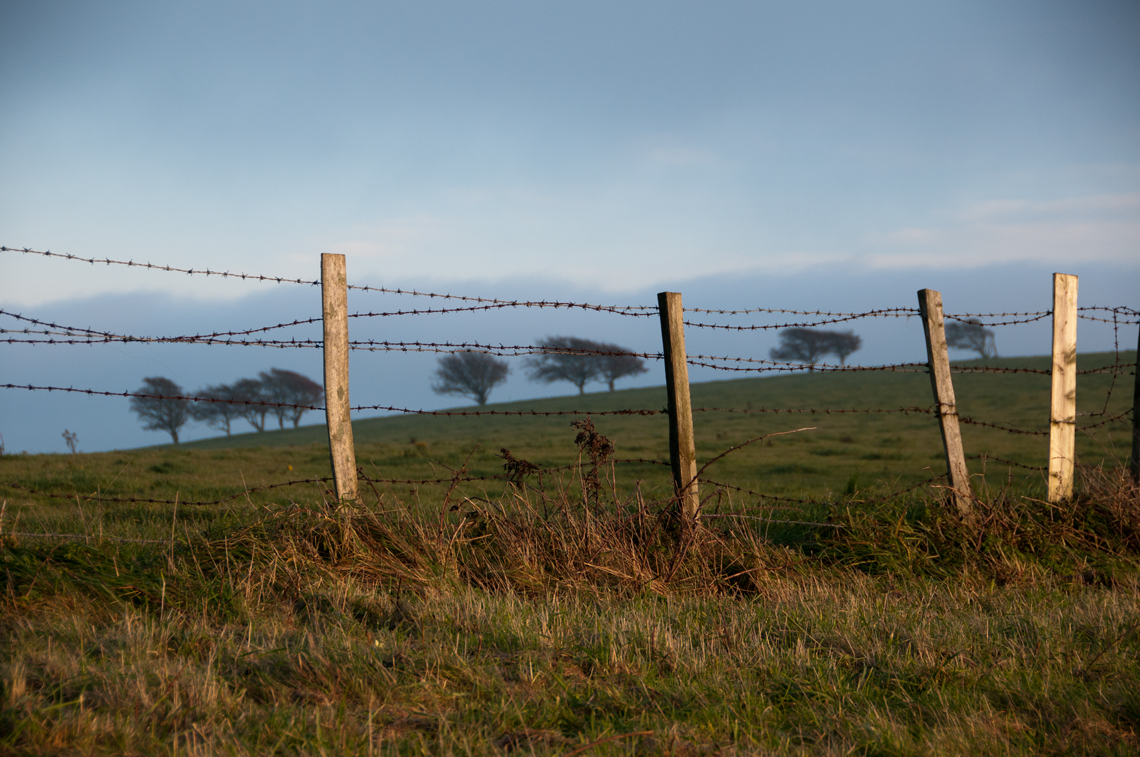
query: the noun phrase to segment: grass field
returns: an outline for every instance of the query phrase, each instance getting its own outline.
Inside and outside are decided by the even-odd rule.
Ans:
[[[890,494],[942,471],[937,425],[931,415],[788,415],[702,413],[696,418],[701,461],[759,434],[816,426],[736,451],[707,470],[710,478],[763,492],[817,500],[786,511],[782,502],[704,487],[710,519],[694,532],[673,529],[667,467],[651,464],[602,466],[600,491],[583,502],[581,481],[590,473],[566,418],[392,418],[355,422],[358,462],[372,478],[448,477],[467,459],[471,474],[502,473],[501,447],[545,467],[579,464],[559,475],[448,486],[368,485],[359,506],[331,506],[317,484],[239,495],[270,483],[329,475],[323,426],[108,454],[0,456],[0,480],[62,497],[51,499],[0,488],[0,639],[0,754],[901,754],[1137,754],[1140,743],[1140,494],[1122,474],[1130,428],[1122,422],[1079,437],[1078,497],[1059,507],[1043,503],[1041,475],[975,460],[978,523],[960,523],[930,487]],[[889,408],[931,404],[925,374],[855,374],[741,380],[693,386],[696,407]],[[960,374],[954,378],[962,415],[1033,429],[1046,427],[1049,382],[1045,376]],[[661,417],[594,417],[597,428],[615,442],[617,456],[667,460],[666,431]],[[1046,440],[966,426],[966,451],[1043,466]],[[659,408],[661,390],[637,390],[516,404],[525,409]],[[1131,375],[1108,396],[1109,378],[1089,374],[1077,386],[1081,411],[1124,412],[1132,401]],[[115,503],[112,498],[211,500],[239,496],[212,506]],[[1046,361],[1025,358],[999,364],[1040,368]],[[1112,359],[1095,354],[1079,359],[1086,369]],[[18,536],[30,532],[75,535],[69,539]]]
[[[767,494],[823,499],[861,491],[882,492],[906,488],[944,472],[944,458],[936,418],[927,414],[774,414],[705,412],[695,414],[699,463],[756,436],[814,426],[814,430],[772,438],[729,454],[705,471],[709,478]],[[292,430],[237,435],[179,445],[98,454],[9,456],[0,458],[0,478],[49,494],[209,501],[280,482],[330,476],[325,427],[317,425]],[[469,457],[468,473],[481,476],[502,473],[501,448],[543,467],[567,466],[578,457],[570,417],[436,417],[415,415],[354,421],[358,465],[371,478],[417,479],[447,477]],[[691,387],[694,407],[806,409],[888,409],[931,406],[930,382],[924,373],[867,373],[781,376],[697,384]],[[960,416],[1032,430],[1048,429],[1049,377],[1030,374],[957,374],[955,380]],[[595,416],[595,427],[615,443],[615,457],[668,461],[667,425],[664,416]],[[988,455],[1035,467],[1047,464],[1048,438],[964,425],[966,455]],[[566,410],[661,409],[664,405],[663,389],[650,388],[488,406],[500,410]],[[1080,412],[1125,413],[1132,405],[1132,378],[1094,374],[1079,377],[1078,400]],[[1126,462],[1131,444],[1128,419],[1077,436],[1080,463],[1115,467]],[[969,461],[978,487],[1016,485],[1020,492],[1040,497],[1044,492],[1044,474],[977,459]],[[664,495],[670,486],[668,468],[659,464],[620,465],[619,494],[629,494],[639,481],[644,491]],[[323,490],[314,485],[253,494],[253,504],[320,499]],[[1047,357],[991,361],[1003,367],[1048,368]],[[1112,354],[1080,355],[1081,369],[1112,364]],[[502,485],[487,481],[466,490],[493,497],[502,492]],[[395,487],[404,496],[415,496],[415,487]],[[1122,362],[1135,362],[1135,352],[1121,353]],[[21,496],[16,502],[43,500]]]

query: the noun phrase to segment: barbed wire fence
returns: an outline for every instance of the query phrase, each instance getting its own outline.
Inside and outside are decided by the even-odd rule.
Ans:
[[[798,328],[810,329],[868,319],[926,318],[920,308],[892,307],[859,312],[762,308],[735,310],[679,307],[679,295],[672,334],[666,324],[664,298],[656,305],[611,305],[549,300],[508,300],[404,289],[351,285],[342,279],[341,289],[464,304],[342,313],[345,351],[453,354],[472,351],[500,357],[543,355],[609,356],[622,355],[668,363],[671,338],[680,348],[682,365],[738,374],[902,372],[930,374],[937,357],[932,352],[930,361],[861,366],[793,362],[732,355],[684,354],[684,329],[743,333]],[[398,318],[423,315],[466,314],[514,308],[564,309],[636,318],[659,317],[663,324],[663,352],[642,352],[568,348],[538,344],[512,344],[466,341],[347,340],[349,319]],[[878,408],[693,407],[688,399],[687,371],[682,378],[667,370],[669,403],[665,408],[626,408],[610,410],[429,410],[383,404],[345,406],[343,416],[366,411],[440,417],[667,416],[672,437],[688,432],[689,449],[671,450],[670,460],[618,459],[613,463],[670,465],[679,496],[689,495],[698,503],[691,415],[717,413],[829,415],[925,415],[948,421],[1027,436],[1050,437],[1059,421],[1053,416],[1049,428],[1024,428],[957,415],[956,405],[937,395],[931,405]],[[0,309],[16,328],[0,327],[0,343],[11,345],[186,344],[294,349],[330,349],[327,331],[325,339],[263,338],[274,331],[326,322],[324,315],[241,330],[162,336],[128,334],[66,325]],[[1137,477],[1140,442],[1135,406],[1140,399],[1140,381],[1136,381],[1136,363],[1121,361],[1120,327],[1140,324],[1140,311],[1125,306],[1074,306],[1076,319],[1107,324],[1113,328],[1115,358],[1112,365],[1072,371],[1073,375],[1110,374],[1112,379],[1101,409],[1078,414],[1093,423],[1071,424],[1072,430],[1089,431],[1132,418],[1133,435],[1132,472]],[[355,498],[355,480],[375,484],[431,485],[513,480],[510,474],[422,479],[370,478],[357,466],[349,448],[353,486],[336,476],[301,479],[246,489],[234,495],[207,501],[181,501],[181,505],[218,505],[256,493],[295,486],[318,485],[331,499]],[[104,266],[120,266],[188,275],[330,288],[328,281],[209,270],[74,255],[0,246],[0,253],[16,253]],[[198,403],[221,403],[264,408],[330,412],[327,406],[187,395],[175,396],[68,386],[4,383],[0,389],[35,392],[53,392]],[[988,327],[1030,324],[1055,316],[1056,309],[1048,311],[938,314],[939,333],[944,319]],[[717,491],[735,491],[755,499],[768,510],[825,505],[822,500],[776,496],[704,477],[699,481]],[[942,335],[942,357],[950,374],[980,373],[1050,375],[1057,379],[1057,360],[1052,370],[987,366],[950,366],[945,356],[945,339]],[[1134,376],[1136,398],[1131,411],[1113,413],[1108,409],[1120,376]],[[49,499],[74,499],[83,495],[45,493],[15,482],[0,481],[0,487]],[[775,316],[776,323],[708,322],[705,317]],[[174,504],[175,500],[98,496],[99,501],[111,503]],[[1051,466],[1034,466],[985,455],[969,456],[1037,472],[1051,471]],[[833,524],[738,514],[765,520],[828,527]],[[944,478],[943,474],[890,495],[901,495]],[[737,517],[704,511],[699,517]],[[558,468],[542,468],[539,473],[554,473]],[[335,433],[330,430],[330,445],[336,446]],[[330,396],[327,373],[325,397]]]

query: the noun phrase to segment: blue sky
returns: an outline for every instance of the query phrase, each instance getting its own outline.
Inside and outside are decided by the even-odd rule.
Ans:
[[[1051,269],[1081,274],[1082,288],[1111,304],[1136,304],[1140,273],[1140,6],[1133,2],[1037,2],[592,2],[211,3],[0,2],[0,103],[0,245],[315,279],[321,252],[344,252],[353,281],[497,296],[504,292],[640,303],[661,287],[705,292],[704,305],[854,307],[855,300],[911,306],[914,281],[959,285],[971,308],[1005,309],[1004,299],[1034,299]],[[111,319],[107,296],[138,297],[136,333],[154,326],[143,302],[224,303],[254,320],[265,289],[226,282],[90,267],[0,252],[0,306],[31,314],[86,313],[85,326]],[[16,346],[4,347],[0,379],[22,383],[53,360]],[[0,395],[0,424],[11,427],[27,403]],[[1006,284],[979,292],[967,284],[997,277]],[[868,290],[855,295],[838,285],[846,275]],[[421,405],[447,401],[413,395]]]

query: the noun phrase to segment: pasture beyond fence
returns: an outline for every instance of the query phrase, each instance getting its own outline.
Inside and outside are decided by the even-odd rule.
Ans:
[[[1072,498],[1076,466],[1075,433],[1131,420],[1131,478],[1140,483],[1140,428],[1135,407],[1140,403],[1140,383],[1135,364],[1120,361],[1119,327],[1140,324],[1140,311],[1124,306],[1077,306],[1077,276],[1055,273],[1053,308],[1049,311],[945,314],[940,292],[926,288],[918,292],[917,308],[895,307],[856,313],[761,308],[734,310],[683,307],[681,293],[661,292],[656,305],[602,305],[572,302],[503,300],[349,284],[344,255],[323,254],[319,281],[91,258],[20,248],[0,247],[0,253],[33,255],[78,263],[136,267],[154,271],[322,287],[322,315],[249,329],[167,337],[142,336],[63,325],[0,309],[0,315],[18,321],[22,328],[0,328],[3,343],[64,345],[125,343],[235,345],[283,349],[319,349],[323,351],[325,407],[195,396],[174,397],[76,387],[1,384],[7,391],[58,391],[112,397],[137,397],[325,411],[332,477],[278,482],[264,489],[331,482],[330,493],[339,501],[358,501],[360,479],[373,483],[455,484],[487,478],[462,475],[436,479],[363,478],[356,461],[350,414],[369,410],[433,416],[596,415],[667,416],[669,435],[669,457],[677,508],[687,524],[701,518],[701,485],[738,490],[750,496],[789,500],[701,477],[716,457],[699,465],[693,419],[693,413],[925,413],[938,419],[945,455],[945,489],[962,519],[975,518],[974,498],[960,427],[973,425],[1041,438],[1050,503]],[[605,411],[565,410],[556,411],[490,410],[433,411],[380,404],[352,406],[349,400],[348,363],[351,352],[481,352],[496,356],[563,354],[603,356],[615,353],[525,344],[510,345],[472,342],[351,340],[350,319],[445,314],[470,314],[509,308],[577,309],[623,317],[659,318],[663,345],[660,353],[621,353],[664,362],[667,404],[664,409],[625,408]],[[687,370],[690,364],[748,376],[809,371],[828,373],[875,371],[929,373],[933,404],[894,408],[788,408],[692,407]],[[864,366],[798,363],[745,356],[686,354],[685,330],[706,329],[743,333],[794,328],[811,328],[871,318],[915,318],[920,318],[927,347],[927,362]],[[953,383],[953,373],[1046,373],[1052,378],[1048,429],[1030,429],[959,416]],[[1052,318],[1052,365],[1050,370],[950,365],[945,321],[993,326],[1029,323]],[[1109,413],[1107,397],[1102,410],[1077,413],[1077,376],[1091,373],[1111,373],[1110,397],[1120,376],[1133,377],[1132,413]],[[1112,366],[1077,370],[1077,323],[1081,320],[1112,324],[1117,347]],[[348,290],[428,300],[428,306],[348,313]],[[270,332],[322,322],[323,340],[270,338]],[[705,320],[710,316],[735,317],[761,314],[781,317],[787,322],[743,325]],[[14,482],[0,481],[7,489],[51,497]],[[518,480],[508,455],[504,481]],[[163,500],[129,498],[128,502],[167,502]],[[664,462],[616,459],[615,463]]]

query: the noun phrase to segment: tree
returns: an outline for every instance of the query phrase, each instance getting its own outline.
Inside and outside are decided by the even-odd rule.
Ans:
[[[781,342],[779,347],[771,349],[769,355],[773,360],[782,361],[807,363],[813,366],[822,356],[831,352],[833,345],[828,332],[803,328],[791,328],[782,330],[779,335]]]
[[[645,373],[648,369],[644,360],[628,353],[628,349],[612,344],[605,343],[598,345],[603,352],[611,353],[599,356],[601,366],[599,372],[604,380],[608,383],[609,391],[615,391],[614,383],[616,379]]]
[[[234,402],[241,399],[234,386],[223,384],[206,386],[197,392],[197,396],[206,399],[218,400],[214,402],[196,402],[190,409],[191,416],[196,420],[201,421],[212,427],[225,432],[228,437],[231,433],[231,422],[244,416],[246,408]]]
[[[268,409],[278,418],[279,428],[284,429],[285,419],[291,420],[294,428],[299,427],[300,418],[307,411],[307,407],[287,407],[281,405],[307,406],[314,405],[321,400],[324,393],[322,386],[301,374],[283,369],[271,368],[269,372],[260,372],[259,376],[266,401],[278,404]]]
[[[821,332],[828,335],[829,347],[826,354],[835,354],[839,359],[841,365],[845,365],[846,358],[851,354],[861,348],[862,344],[862,339],[850,330],[845,332],[829,331]]]
[[[145,430],[164,430],[171,434],[174,445],[179,443],[178,431],[189,419],[188,401],[180,398],[185,395],[183,389],[172,380],[162,377],[148,377],[143,379],[143,386],[136,390],[136,394],[148,396],[138,396],[130,398],[130,409],[137,414]]]
[[[996,343],[993,331],[984,327],[982,323],[975,319],[967,319],[963,321],[954,320],[945,326],[945,334],[948,346],[953,348],[970,350],[977,352],[980,358],[997,357]]]
[[[829,354],[837,355],[841,364],[845,365],[846,358],[862,347],[862,339],[851,331],[843,332],[801,328],[790,328],[780,332],[781,345],[770,351],[770,357],[775,360],[807,363],[813,366],[822,357]]]
[[[602,364],[597,353],[605,350],[606,345],[584,339],[573,337],[549,337],[539,342],[540,347],[554,351],[533,356],[527,359],[528,373],[532,380],[550,383],[557,381],[569,381],[577,387],[580,394],[584,394],[584,385],[590,381],[597,379],[602,375]]]
[[[247,378],[240,380],[233,385],[234,399],[241,402],[250,403],[263,403],[268,401],[265,395],[265,390],[262,382],[256,379]],[[237,406],[241,408],[241,417],[248,421],[258,432],[264,431],[266,416],[271,408],[264,404],[245,404]]]
[[[453,394],[470,397],[481,406],[486,404],[489,394],[495,386],[504,382],[509,374],[509,366],[506,361],[497,359],[490,355],[482,352],[462,351],[441,357],[435,375],[437,381],[432,386],[433,391],[442,394]]]

